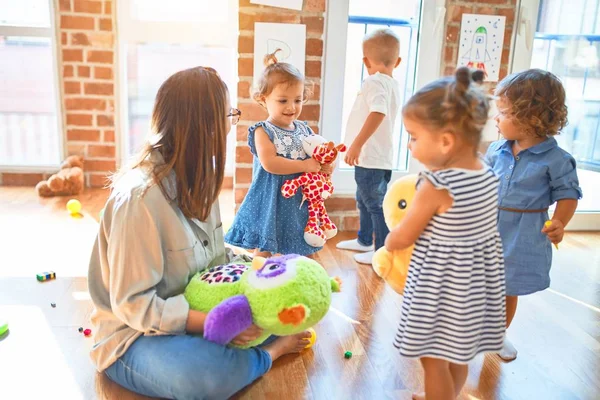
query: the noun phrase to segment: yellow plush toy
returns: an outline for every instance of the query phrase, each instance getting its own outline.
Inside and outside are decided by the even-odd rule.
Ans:
[[[405,249],[389,252],[383,247],[376,251],[373,258],[373,267],[375,272],[381,277],[398,293],[402,294],[404,289],[411,257],[414,246]],[[383,205],[383,210],[386,223],[390,230],[397,226],[405,215],[413,200],[416,192],[417,175],[407,175],[395,181],[388,190],[384,198]]]

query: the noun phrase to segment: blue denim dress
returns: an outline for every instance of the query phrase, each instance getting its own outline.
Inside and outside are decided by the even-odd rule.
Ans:
[[[296,178],[301,174],[281,175],[271,174],[263,168],[257,155],[255,144],[255,132],[258,127],[262,127],[274,144],[278,155],[293,160],[303,160],[309,158],[302,148],[302,139],[314,133],[305,122],[295,120],[295,127],[293,131],[281,128],[267,121],[263,121],[249,128],[248,139],[248,144],[254,157],[253,164],[253,177],[251,185],[230,229],[225,236],[225,243],[246,249],[257,249],[274,253],[308,255],[318,251],[322,247],[313,247],[307,244],[304,239],[304,231],[308,218],[308,203],[302,203],[302,194],[300,189],[293,198],[285,199],[281,193],[281,187],[286,180]]]
[[[522,151],[515,157],[512,152],[512,141],[501,140],[490,145],[485,157],[486,161],[500,179],[499,198],[499,207],[523,210],[539,210],[546,209],[558,200],[567,199],[579,199],[583,196],[578,180],[575,160],[571,155],[559,147],[555,139],[549,136],[544,142]],[[548,211],[529,213],[499,210],[498,219],[498,228],[502,239],[505,259],[506,291],[507,296],[517,296],[531,294],[548,288],[550,284],[550,269],[552,261],[552,245],[547,236],[541,232],[545,221],[549,219]]]

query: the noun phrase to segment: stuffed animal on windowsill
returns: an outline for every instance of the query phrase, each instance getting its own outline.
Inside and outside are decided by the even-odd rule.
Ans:
[[[84,187],[83,158],[79,156],[69,156],[60,166],[60,171],[53,175],[47,180],[39,182],[36,186],[36,191],[40,197],[45,197],[75,195],[82,192]]]
[[[327,239],[330,239],[337,234],[337,227],[329,217],[323,202],[333,194],[333,186],[330,175],[322,172],[304,173],[297,178],[285,181],[281,189],[282,195],[286,198],[290,198],[295,195],[298,189],[302,189],[303,201],[308,201],[308,211],[309,215],[304,234],[304,238],[307,243],[314,247],[320,247],[324,245]],[[318,161],[322,164],[332,164],[339,154],[337,153],[346,151],[346,146],[342,144],[335,146],[333,142],[328,141],[320,135],[311,135],[303,140],[303,148],[307,154]]]
[[[383,247],[375,252],[372,263],[374,271],[389,284],[392,289],[402,295],[405,285],[414,245],[406,249],[389,252]],[[398,226],[412,204],[416,191],[417,175],[407,175],[395,181],[388,190],[384,198],[383,205],[383,210],[386,223],[390,230]]]
[[[267,258],[255,257],[251,263],[237,263],[218,266],[197,273],[191,280],[185,290],[184,295],[191,309],[207,313],[204,329],[204,339],[224,345],[228,344],[239,334],[253,324],[264,330],[262,336],[243,347],[251,347],[259,345],[272,335],[283,336],[299,333],[317,324],[329,310],[332,292],[339,292],[341,285],[339,278],[331,278],[317,261],[299,255],[292,254]]]

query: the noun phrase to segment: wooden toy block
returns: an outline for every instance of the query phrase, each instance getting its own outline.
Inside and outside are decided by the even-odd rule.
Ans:
[[[48,271],[36,275],[37,280],[41,282],[49,280],[57,278],[56,277],[56,273],[53,271]]]

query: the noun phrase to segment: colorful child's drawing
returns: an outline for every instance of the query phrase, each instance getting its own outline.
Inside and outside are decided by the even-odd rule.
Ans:
[[[459,66],[466,66],[484,71],[486,81],[498,81],[504,38],[504,30],[506,17],[502,16],[467,14],[463,14],[461,29],[461,35],[459,44],[458,63]]]
[[[463,57],[467,59],[467,67],[474,68],[483,70],[486,76],[488,75],[486,70],[485,63],[491,60],[491,58],[487,49],[487,29],[482,26],[477,28],[473,36],[471,48],[467,52]]]

